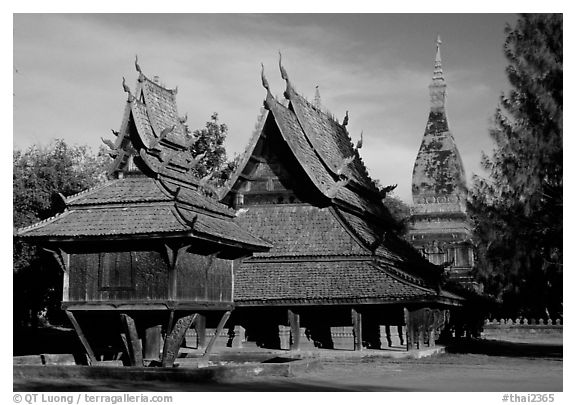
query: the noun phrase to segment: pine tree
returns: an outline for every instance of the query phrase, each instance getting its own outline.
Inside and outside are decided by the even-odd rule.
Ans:
[[[562,208],[563,176],[562,160],[563,64],[562,14],[527,14],[521,15],[515,27],[507,26],[504,52],[509,64],[506,71],[511,87],[508,93],[501,96],[490,134],[496,145],[491,156],[483,155],[482,165],[489,175],[488,179],[474,176],[469,207],[474,222],[478,246],[478,269],[487,290],[501,299],[509,315],[521,315],[537,317],[558,316],[562,311]]]

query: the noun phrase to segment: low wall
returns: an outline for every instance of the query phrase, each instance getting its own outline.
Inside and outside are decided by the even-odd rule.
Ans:
[[[563,339],[563,319],[558,319],[554,320],[532,319],[521,318],[513,320],[511,319],[490,320],[486,321],[483,328],[482,338],[487,339],[521,342],[557,343],[561,344]]]

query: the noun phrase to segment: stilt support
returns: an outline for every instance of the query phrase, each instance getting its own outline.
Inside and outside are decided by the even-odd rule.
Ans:
[[[288,320],[290,328],[290,350],[295,351],[300,350],[300,315],[296,313],[291,310],[288,310]]]
[[[67,310],[65,312],[68,318],[72,324],[80,341],[84,348],[86,352],[88,361],[88,365],[94,365],[97,361],[93,351],[88,342],[81,328],[74,315],[71,311]]]
[[[360,351],[363,349],[362,344],[362,317],[361,313],[354,308],[353,307],[351,311],[352,319],[353,330],[354,342],[354,351]]]
[[[185,336],[186,332],[196,319],[199,314],[192,314],[180,317],[179,317],[174,324],[173,329],[167,332],[164,343],[161,363],[162,367],[172,367],[176,358],[177,358],[179,350]]]
[[[211,351],[216,341],[216,340],[222,331],[231,314],[231,311],[226,311],[222,317],[218,325],[214,334],[210,340],[205,350],[204,355],[204,356],[208,355]]]
[[[125,339],[131,366],[136,366],[143,367],[142,342],[139,338],[134,320],[128,315],[122,312],[120,315],[123,330],[124,330]]]

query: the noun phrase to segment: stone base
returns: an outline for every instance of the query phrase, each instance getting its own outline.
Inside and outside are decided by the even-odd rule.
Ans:
[[[354,350],[354,341],[353,326],[346,326],[344,327],[331,327],[330,329],[332,337],[332,341],[334,345],[333,349],[346,350]]]
[[[237,325],[232,329],[224,328],[216,339],[213,347],[218,348],[227,347],[242,348],[244,343],[246,342],[245,331],[243,327]],[[202,349],[199,345],[197,332],[194,328],[190,328],[186,334],[186,346],[191,348]],[[212,338],[216,330],[215,328],[206,328],[206,336],[205,341],[207,345]]]

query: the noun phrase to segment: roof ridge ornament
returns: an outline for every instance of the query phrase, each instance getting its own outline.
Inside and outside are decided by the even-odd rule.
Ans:
[[[313,105],[316,109],[320,110],[321,108],[321,98],[319,89],[319,85],[316,85],[315,88],[315,93]]]
[[[363,130],[362,130],[360,135],[360,139],[357,142],[355,149],[357,151],[362,148],[363,144]]]
[[[346,113],[342,123],[342,126],[347,126],[349,121],[349,113],[347,109],[346,112]]]

